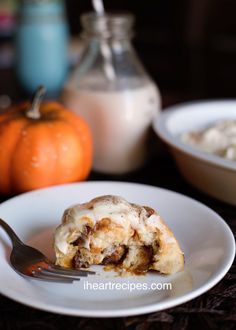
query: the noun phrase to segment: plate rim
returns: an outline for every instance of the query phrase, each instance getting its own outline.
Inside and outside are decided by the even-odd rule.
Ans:
[[[216,216],[217,220],[223,227],[228,237],[228,241],[231,252],[224,261],[221,269],[216,271],[213,278],[208,279],[208,281],[198,288],[191,292],[188,292],[174,299],[166,301],[161,301],[147,305],[115,310],[82,310],[64,306],[62,307],[51,304],[45,305],[39,301],[35,300],[32,306],[32,298],[25,297],[23,302],[19,297],[15,297],[12,292],[10,295],[3,291],[0,285],[0,293],[4,296],[24,305],[48,312],[52,312],[57,314],[82,317],[100,318],[109,317],[111,318],[116,317],[125,317],[144,314],[161,311],[170,308],[174,307],[189,301],[199,296],[209,290],[223,278],[230,268],[235,258],[235,241],[234,236],[229,226],[223,218],[215,211],[201,202],[193,198],[178,192],[164,188],[147,184],[133,182],[119,181],[107,181],[89,181],[72,183],[52,186],[31,191],[20,194],[0,203],[0,208],[15,199],[23,198],[28,195],[36,194],[40,192],[56,189],[62,189],[65,187],[85,185],[97,185],[104,184],[112,185],[116,184],[123,185],[130,185],[150,188],[155,189],[176,195],[182,198],[186,198],[190,201],[193,202],[206,209]]]

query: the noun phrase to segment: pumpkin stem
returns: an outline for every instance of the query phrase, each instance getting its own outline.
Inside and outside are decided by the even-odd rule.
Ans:
[[[35,119],[39,119],[41,117],[40,110],[40,105],[42,101],[43,97],[45,94],[46,90],[44,86],[39,86],[34,95],[33,98],[31,106],[26,112],[26,116],[29,118]]]

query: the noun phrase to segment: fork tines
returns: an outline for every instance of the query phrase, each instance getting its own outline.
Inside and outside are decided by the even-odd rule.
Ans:
[[[31,276],[32,277],[36,279],[37,279],[49,282],[64,283],[73,283],[73,279],[66,278],[55,276],[42,274],[42,272],[40,271],[32,271]]]
[[[51,264],[49,264],[47,268],[41,267],[42,266],[37,267],[37,269],[32,271],[32,275],[37,278],[39,279],[46,280],[57,281],[55,282],[71,283],[74,281],[79,281],[81,276],[82,277],[86,277],[91,274],[97,274],[93,271],[81,270],[75,270],[62,267]]]
[[[85,276],[90,275],[90,274],[93,275],[97,273],[95,271],[91,271],[84,269],[80,269],[78,270],[74,269],[70,269],[60,266],[58,266],[53,264],[49,266],[51,267],[50,268],[55,270],[64,271],[66,273],[78,275],[81,274],[85,274]]]

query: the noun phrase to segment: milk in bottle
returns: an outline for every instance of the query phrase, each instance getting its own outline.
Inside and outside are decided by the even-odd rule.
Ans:
[[[136,169],[143,165],[147,155],[148,134],[152,120],[158,115],[161,106],[159,90],[144,69],[133,49],[129,39],[131,35],[133,18],[131,15],[107,15],[100,17],[93,14],[87,14],[81,17],[85,32],[86,47],[81,61],[66,83],[62,95],[62,100],[66,106],[84,118],[90,126],[92,131],[94,144],[94,157],[93,168],[97,171],[112,174],[122,174]],[[111,56],[108,63],[101,49],[104,38],[109,48]],[[114,72],[113,79],[106,74],[106,65],[111,65]]]

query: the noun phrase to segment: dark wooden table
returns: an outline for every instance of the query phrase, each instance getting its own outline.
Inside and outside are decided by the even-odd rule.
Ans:
[[[235,329],[236,321],[236,265],[235,262],[226,276],[216,286],[206,293],[195,299],[189,302],[167,310],[146,315],[125,318],[105,319],[70,317],[37,310],[20,304],[0,295],[0,330],[16,330],[21,329],[28,330],[81,329],[132,329],[143,330],[160,328],[159,329],[220,329],[224,330]],[[167,150],[162,145],[162,152],[157,153],[154,151],[153,156],[143,169],[131,174],[117,177],[107,176],[92,173],[89,180],[111,180],[135,182],[148,184],[173,190],[190,196],[204,203],[220,214],[227,222],[235,234],[236,232],[236,208],[213,199],[199,192],[184,181],[180,175],[174,163]],[[193,97],[179,94],[167,93],[164,97],[164,104],[167,105],[191,98]],[[8,78],[4,81],[2,92],[8,92],[13,88]],[[154,148],[159,142],[155,139]],[[0,201],[4,201],[3,197]]]

